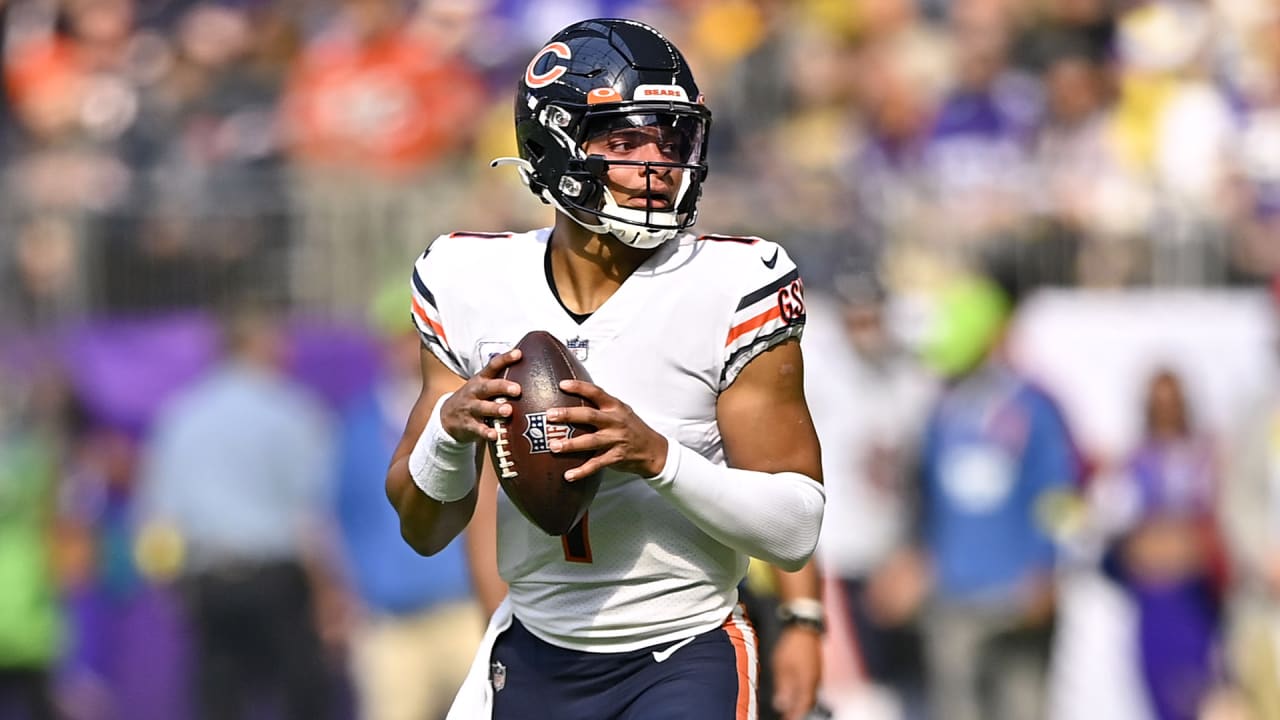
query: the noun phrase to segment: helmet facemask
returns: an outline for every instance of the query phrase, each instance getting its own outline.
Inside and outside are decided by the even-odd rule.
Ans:
[[[583,154],[582,166],[591,175],[594,193],[580,193],[581,200],[568,206],[594,215],[609,232],[626,244],[642,248],[655,247],[694,223],[697,213],[697,204],[706,170],[705,157],[706,115],[697,111],[669,110],[643,112],[634,109],[593,114],[585,120],[580,148],[596,138],[610,136],[641,146],[651,143],[660,147],[662,160],[635,160]],[[643,207],[622,206],[608,187],[607,176],[612,168],[638,168],[646,183],[640,196],[650,201]],[[679,178],[675,186],[654,187],[656,177],[666,173],[678,173]],[[655,200],[663,203],[655,208]]]
[[[576,113],[557,105],[547,105],[534,114],[539,127],[522,139],[522,154],[528,163],[521,163],[521,176],[534,192],[592,232],[612,235],[629,246],[645,249],[657,247],[694,223],[703,180],[707,174],[705,140],[710,115],[702,106],[664,103],[653,105],[634,104]],[[659,192],[647,189],[645,195],[666,196],[666,207],[628,207],[619,205],[606,183],[609,168],[625,166],[645,168],[648,183],[665,169],[681,171],[677,187]],[[631,128],[640,130],[656,128],[658,141],[671,146],[670,161],[610,159],[598,154],[588,155],[585,149],[587,142],[598,135]]]

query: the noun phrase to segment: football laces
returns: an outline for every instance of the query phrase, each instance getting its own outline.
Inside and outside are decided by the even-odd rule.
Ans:
[[[516,463],[509,459],[512,453],[509,449],[508,430],[507,423],[498,419],[493,419],[493,426],[498,436],[494,443],[495,450],[494,454],[497,460],[498,470],[502,478],[507,479],[519,476],[514,468]]]

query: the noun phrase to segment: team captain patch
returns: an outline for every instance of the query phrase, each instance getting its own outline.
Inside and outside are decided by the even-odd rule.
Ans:
[[[530,443],[530,453],[545,453],[550,452],[549,444],[550,440],[566,440],[574,435],[572,426],[547,422],[545,412],[527,414],[528,429],[522,434]]]

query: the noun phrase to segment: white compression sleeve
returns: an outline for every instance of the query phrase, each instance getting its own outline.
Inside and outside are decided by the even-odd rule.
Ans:
[[[410,473],[415,483],[425,495],[440,502],[454,502],[465,497],[476,485],[477,473],[474,444],[457,441],[444,430],[440,417],[441,406],[453,393],[446,393],[435,404],[427,424],[410,454],[408,464]]]
[[[787,472],[774,474],[719,466],[668,437],[669,447],[665,466],[660,474],[645,480],[707,534],[723,544],[789,571],[799,570],[811,556],[817,544],[825,503],[825,490],[821,484],[799,473]]]

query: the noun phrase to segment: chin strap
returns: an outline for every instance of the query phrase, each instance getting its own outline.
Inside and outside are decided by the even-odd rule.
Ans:
[[[651,215],[642,210],[620,207],[611,195],[606,192],[603,203],[606,214],[601,220],[609,227],[610,232],[625,244],[642,249],[649,249],[657,247],[677,235],[680,231],[674,228],[664,229],[654,229],[643,226],[643,219]],[[670,217],[674,223],[675,213],[656,213],[654,214]]]

